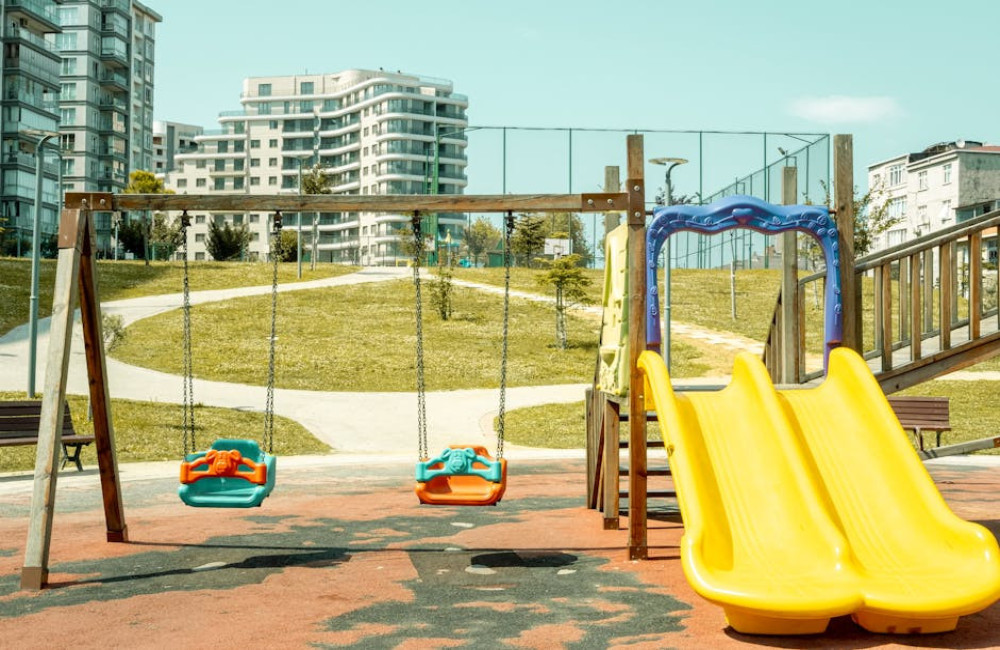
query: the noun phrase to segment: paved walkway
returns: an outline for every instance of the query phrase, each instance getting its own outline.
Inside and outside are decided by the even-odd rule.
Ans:
[[[416,393],[383,393],[333,392],[275,389],[275,413],[299,422],[318,438],[342,453],[416,453]],[[498,391],[490,389],[432,392],[427,395],[429,444],[432,450],[457,441],[493,446],[492,419],[498,409]],[[107,358],[110,393],[117,398],[158,402],[183,403],[182,377],[135,366]],[[199,404],[255,411],[260,411],[267,395],[264,387],[195,379],[193,388]],[[25,391],[28,356],[27,325],[22,325],[0,338],[0,390]],[[586,384],[508,388],[507,409],[582,400]],[[182,306],[182,293],[107,302],[102,305],[104,313],[121,315],[126,325]],[[409,275],[409,269],[373,268],[352,274],[313,281],[279,285],[279,291],[284,292],[399,279]],[[67,392],[85,395],[88,390],[82,332],[78,319],[74,331]],[[270,292],[269,285],[231,289],[193,292],[190,301],[195,305]],[[39,321],[38,357],[36,368],[36,391],[42,391],[50,322],[48,318]]]

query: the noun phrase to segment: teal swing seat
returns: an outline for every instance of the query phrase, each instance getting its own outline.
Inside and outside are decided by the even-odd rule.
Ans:
[[[181,484],[178,491],[181,499],[187,506],[219,508],[247,508],[260,506],[274,488],[276,477],[276,457],[263,451],[255,440],[219,439],[214,442],[209,450],[186,455],[181,471]],[[215,476],[208,472],[197,472],[194,467],[206,465],[205,459],[212,451],[237,452],[241,459],[237,476]],[[244,477],[254,473],[256,480]]]

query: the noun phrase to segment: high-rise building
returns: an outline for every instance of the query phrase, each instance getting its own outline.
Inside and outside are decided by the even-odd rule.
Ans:
[[[2,115],[0,161],[0,228],[4,229],[0,254],[23,255],[28,254],[36,209],[37,173],[37,146],[45,138],[40,218],[39,223],[41,232],[47,238],[56,231],[58,222],[58,165],[54,162],[59,142],[52,136],[58,129],[58,105],[60,54],[51,37],[60,31],[55,3],[41,0],[6,0],[0,3],[0,40],[2,44]]]
[[[192,153],[197,151],[198,146],[194,139],[203,133],[203,128],[199,126],[167,121],[153,121],[153,164],[150,170],[161,179],[167,173],[175,170],[175,156],[186,153]]]
[[[175,156],[176,171],[166,175],[166,186],[180,193],[267,194],[299,192],[301,176],[317,168],[326,176],[333,194],[461,194],[466,186],[467,97],[453,93],[451,82],[408,74],[369,70],[347,70],[339,73],[249,78],[244,81],[240,110],[220,113],[220,128],[196,136],[197,152]],[[381,265],[406,257],[400,242],[400,231],[409,228],[410,214],[351,213],[285,215],[285,227],[293,230],[301,225],[305,256],[311,254],[313,232],[316,236],[316,260]],[[251,237],[249,256],[266,258],[270,214],[193,214],[189,243],[194,259],[210,258],[205,245],[209,221],[248,225]],[[456,214],[440,214],[437,237],[458,242],[465,217]]]
[[[65,191],[89,191],[120,192],[127,186],[129,173],[136,170],[153,170],[153,101],[155,46],[155,25],[163,20],[155,11],[135,0],[63,0],[56,10],[62,32],[55,40],[61,55],[60,131],[62,139],[63,187]],[[98,246],[105,251],[110,245],[110,215],[98,215]]]

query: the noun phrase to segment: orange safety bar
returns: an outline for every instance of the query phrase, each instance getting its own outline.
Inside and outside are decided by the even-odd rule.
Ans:
[[[183,461],[181,465],[180,480],[181,484],[190,484],[204,478],[217,477],[228,477],[239,478],[258,485],[264,485],[267,480],[267,471],[265,463],[258,463],[246,458],[238,450],[223,450],[209,449],[205,455],[192,461]],[[250,470],[240,470],[241,465],[248,466]],[[207,465],[207,469],[201,470],[195,469]]]

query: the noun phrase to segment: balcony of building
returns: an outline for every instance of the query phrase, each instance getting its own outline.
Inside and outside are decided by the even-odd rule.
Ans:
[[[59,24],[55,3],[39,0],[4,0],[5,10],[5,20],[10,24],[22,24],[32,31],[43,33],[57,33],[62,31]]]
[[[101,88],[127,92],[130,90],[128,76],[124,73],[118,70],[110,69],[106,68],[99,73],[98,82]]]
[[[108,9],[117,11],[127,17],[131,17],[131,5],[130,0],[100,0],[100,5],[102,9]]]
[[[128,43],[117,36],[102,36],[99,54],[99,58],[105,65],[109,67],[127,70],[130,65]]]

